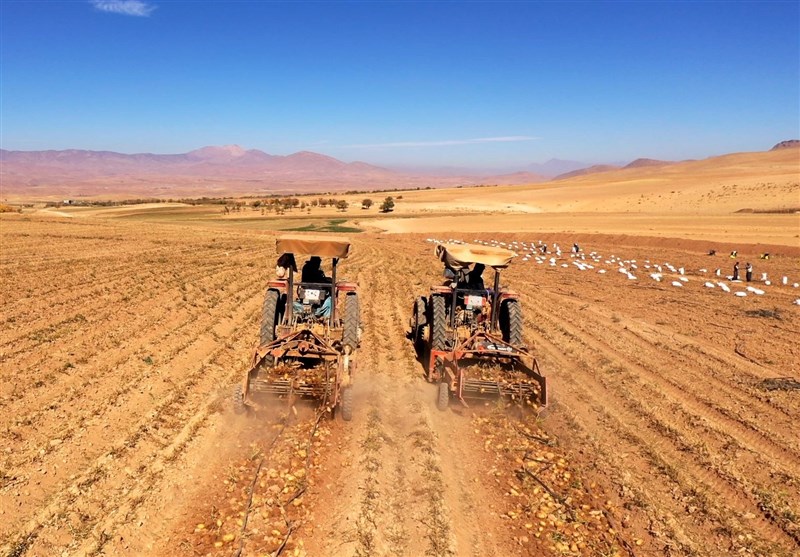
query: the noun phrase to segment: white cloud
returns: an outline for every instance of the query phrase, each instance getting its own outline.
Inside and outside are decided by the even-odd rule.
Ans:
[[[394,142],[388,143],[347,145],[341,147],[354,148],[383,148],[406,147],[433,147],[490,143],[511,142],[532,141],[540,138],[529,136],[503,136],[499,137],[480,138],[456,140],[422,141]]]
[[[132,16],[145,17],[149,16],[152,11],[156,8],[154,5],[138,0],[90,0],[90,3],[98,10],[109,13],[113,13]]]

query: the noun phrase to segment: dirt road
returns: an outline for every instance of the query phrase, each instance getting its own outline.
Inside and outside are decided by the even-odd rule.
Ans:
[[[360,282],[364,336],[359,352],[356,415],[351,423],[319,415],[311,405],[263,410],[255,419],[239,420],[226,411],[231,386],[242,375],[255,340],[265,280],[274,263],[274,234],[161,225],[142,229],[133,222],[13,217],[2,219],[2,305],[0,337],[0,554],[5,555],[399,555],[795,555],[800,545],[800,441],[796,432],[800,392],[774,378],[800,376],[798,289],[777,284],[764,295],[738,298],[701,286],[711,268],[728,264],[684,243],[678,250],[629,237],[625,243],[582,237],[583,249],[632,260],[685,265],[689,282],[679,290],[666,281],[630,280],[610,268],[605,274],[517,260],[506,279],[522,295],[528,341],[550,381],[553,402],[542,415],[494,404],[438,411],[405,332],[412,299],[440,279],[431,244],[420,235],[356,235],[353,257],[342,264],[342,274]],[[776,256],[756,267],[774,277],[798,275],[796,258]]]

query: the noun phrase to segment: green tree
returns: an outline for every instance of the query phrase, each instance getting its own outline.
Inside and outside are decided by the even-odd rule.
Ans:
[[[362,205],[362,209],[369,209],[373,204],[373,200],[368,198],[362,200],[361,205]]]
[[[385,213],[392,212],[395,205],[394,200],[391,196],[387,196],[383,202],[380,208],[381,212]]]

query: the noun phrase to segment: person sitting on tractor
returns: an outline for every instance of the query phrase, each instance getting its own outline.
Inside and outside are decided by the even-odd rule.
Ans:
[[[468,291],[472,292],[477,291],[481,291],[483,297],[486,291],[483,280],[482,275],[485,265],[480,263],[476,263],[471,271],[467,272],[465,268],[458,271],[455,279],[456,283],[455,287],[462,292],[457,292],[457,297],[456,302],[458,307],[465,308],[467,303],[467,296],[473,296]]]
[[[320,284],[331,283],[332,279],[326,276],[321,266],[321,258],[317,256],[312,256],[304,265],[302,269],[301,282],[305,283]],[[320,297],[324,299],[322,303],[314,312],[314,317],[329,317],[332,310],[332,297],[326,289],[320,289]],[[302,301],[296,300],[294,303],[295,312],[302,312],[303,306]]]
[[[476,263],[473,269],[468,273],[467,278],[467,288],[474,290],[485,290],[484,280],[483,282],[482,274],[485,268],[485,265],[480,263]]]
[[[321,258],[317,256],[312,256],[304,265],[302,269],[301,282],[318,283],[330,283],[331,279],[327,277],[321,267]]]
[[[443,285],[454,289],[457,288],[465,288],[467,281],[467,273],[462,269],[455,269],[446,265],[443,273],[444,281]]]

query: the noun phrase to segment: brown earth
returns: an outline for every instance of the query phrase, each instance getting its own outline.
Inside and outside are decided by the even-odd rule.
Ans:
[[[789,236],[769,260],[752,259],[758,279],[766,271],[773,282],[762,296],[737,297],[703,285],[719,266],[726,275],[733,260],[705,255],[707,242],[658,238],[640,231],[618,234],[451,232],[441,237],[526,242],[540,239],[603,254],[590,270],[580,271],[566,252],[556,266],[517,258],[504,280],[522,295],[527,339],[550,383],[551,405],[539,413],[500,403],[456,405],[440,413],[405,334],[412,300],[440,280],[428,234],[354,234],[353,256],[341,265],[344,276],[359,281],[364,335],[358,355],[357,402],[353,422],[318,414],[314,405],[275,405],[249,420],[232,416],[228,402],[233,383],[241,379],[257,337],[260,303],[275,260],[273,232],[223,222],[146,223],[128,219],[68,218],[25,214],[0,216],[0,555],[435,555],[698,555],[797,555],[800,550],[800,390],[793,388],[800,377],[800,325],[798,248]],[[681,289],[670,285],[679,275],[665,271],[662,283],[650,279],[644,265],[685,267],[688,280]],[[729,245],[750,258],[762,249],[740,237]],[[607,261],[614,254],[638,279],[630,280]]]

